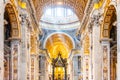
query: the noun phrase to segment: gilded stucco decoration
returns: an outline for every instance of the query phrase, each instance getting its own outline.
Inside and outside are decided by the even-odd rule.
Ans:
[[[102,26],[101,34],[101,38],[109,38],[110,36],[111,23],[113,22],[115,18],[113,18],[115,14],[116,15],[115,7],[112,5],[110,6],[109,6],[105,14],[104,22]]]
[[[39,21],[41,17],[45,8],[45,7],[52,6],[50,5],[55,6],[57,5],[62,6],[66,6],[70,7],[74,10],[78,17],[80,21],[81,21],[84,15],[84,13],[86,6],[88,2],[88,0],[33,0],[34,8],[35,6],[36,14]]]
[[[95,9],[97,9],[101,8],[103,4],[105,1],[106,0],[96,0],[94,6]]]
[[[12,29],[11,35],[12,33],[11,37],[12,36],[11,38],[16,38],[14,39],[18,38],[16,39],[20,38],[20,31],[19,22],[17,14],[17,9],[16,11],[15,7],[13,3],[9,4],[11,3],[8,3],[5,8],[5,9],[8,13],[9,16]]]
[[[34,80],[35,76],[34,78],[34,74],[35,70],[34,72],[35,68],[34,69],[35,65],[35,61],[34,58],[31,58],[31,80]]]
[[[85,58],[85,74],[86,72],[85,79],[88,80],[89,80],[89,73],[90,69],[89,71],[90,63],[89,65],[90,59],[87,55]]]
[[[85,55],[89,55],[90,52],[89,49],[90,44],[89,37],[87,34],[85,37],[84,47],[84,51]]]
[[[18,0],[18,2],[19,6],[23,9],[26,9],[26,4],[25,0]]]
[[[108,80],[108,64],[109,66],[108,61],[108,50],[107,46],[103,46],[103,78],[104,80]]]
[[[31,35],[30,44],[30,48],[31,46],[30,50],[31,54],[35,54],[37,50],[36,44],[37,46],[36,41],[37,43],[36,35]]]
[[[17,66],[18,60],[18,45],[14,45],[13,48],[13,72],[14,76],[13,74],[13,79],[16,80],[18,79],[18,64]]]

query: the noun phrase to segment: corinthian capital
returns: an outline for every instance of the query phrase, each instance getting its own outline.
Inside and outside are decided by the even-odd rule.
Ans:
[[[103,21],[103,14],[99,12],[97,14],[93,14],[91,18],[91,24],[93,24],[99,26]]]

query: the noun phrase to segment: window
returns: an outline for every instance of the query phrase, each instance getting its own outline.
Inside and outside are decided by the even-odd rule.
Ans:
[[[67,9],[67,15],[69,16],[73,15],[73,13],[71,9]]]
[[[47,8],[45,12],[45,15],[43,16],[48,16],[61,17],[74,16],[76,14],[73,14],[73,11],[71,9],[62,7],[57,7],[53,8],[49,7],[51,8]]]
[[[51,6],[51,7],[46,8],[44,13],[42,17],[41,16],[40,24],[42,28],[51,29],[62,29],[60,30],[65,29],[73,29],[79,27],[80,23],[78,18],[74,12],[72,11],[73,10],[67,7],[61,6],[57,6],[59,7],[55,6],[55,7]],[[69,23],[72,23],[72,25],[69,25]]]
[[[61,17],[59,16],[63,17],[64,15],[64,9],[59,7],[57,8],[56,9],[56,16]]]
[[[52,14],[52,10],[53,9],[49,8],[45,11],[45,15],[47,15],[51,16]]]

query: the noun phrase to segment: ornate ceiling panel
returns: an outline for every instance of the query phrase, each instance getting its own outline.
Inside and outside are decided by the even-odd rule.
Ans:
[[[102,31],[103,29],[101,36],[102,34],[102,38],[109,38],[110,36],[109,32],[110,34],[109,30],[110,32],[111,27],[110,29],[112,23],[115,21],[116,21],[116,11],[114,6],[112,5],[110,6],[108,6],[108,8],[105,14],[104,20],[104,24],[102,26]]]
[[[50,5],[54,6],[59,5],[63,6],[67,6],[73,9],[76,14],[78,17],[80,21],[81,21],[84,15],[85,8],[88,1],[89,0],[33,0],[33,1],[36,11],[37,18],[39,21],[43,13],[45,7],[52,6]]]

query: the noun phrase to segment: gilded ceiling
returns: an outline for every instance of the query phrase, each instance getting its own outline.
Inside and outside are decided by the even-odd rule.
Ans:
[[[43,13],[45,7],[52,6],[50,5],[54,6],[59,5],[63,6],[67,6],[73,9],[76,14],[80,20],[81,21],[84,15],[85,8],[87,4],[88,0],[33,0],[34,5],[36,12],[36,14],[39,21]]]
[[[13,5],[13,4],[8,3],[5,8],[5,12],[7,12],[9,16],[12,29],[12,30],[11,34],[12,38],[19,38],[20,36],[19,32],[20,28],[19,30],[19,24],[17,16],[17,13],[14,6]],[[5,14],[5,16],[6,16],[6,15]]]
[[[63,58],[68,58],[69,54],[71,50],[72,48],[73,50],[73,43],[71,39],[69,39],[71,38],[66,35],[61,33],[62,34],[57,33],[55,34],[54,34],[47,39],[45,47],[46,47],[48,51],[51,58],[56,58],[58,56],[59,52]]]
[[[109,38],[110,36],[110,32],[109,32],[111,28],[111,24],[116,21],[116,11],[114,6],[112,5],[110,5],[110,7],[109,5],[105,14],[104,23],[102,26],[102,33],[101,37],[104,38],[102,37],[106,38]]]

